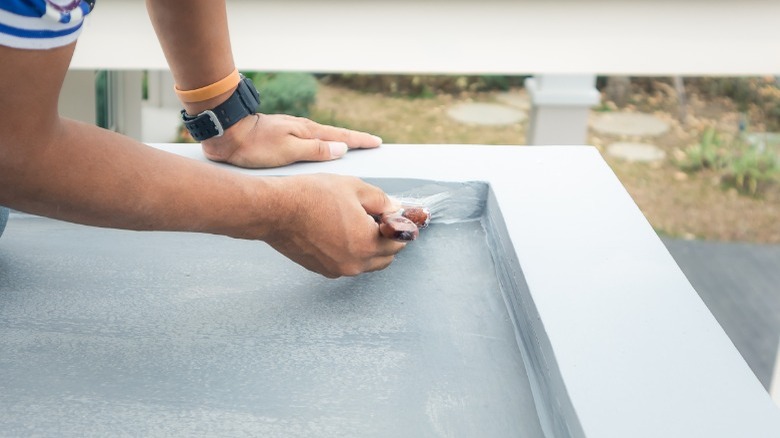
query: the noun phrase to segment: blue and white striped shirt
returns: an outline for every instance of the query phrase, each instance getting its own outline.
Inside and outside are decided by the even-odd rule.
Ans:
[[[24,49],[48,49],[63,46],[75,41],[78,37],[85,17],[93,8],[95,0],[0,0],[0,45]]]

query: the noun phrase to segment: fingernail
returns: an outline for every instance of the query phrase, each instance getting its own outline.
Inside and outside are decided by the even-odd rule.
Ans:
[[[372,138],[377,142],[380,144],[384,143],[383,142],[382,138],[375,135],[372,135]]]
[[[328,141],[331,155],[331,158],[338,158],[342,156],[347,152],[348,148],[347,144],[342,142],[329,142]]]

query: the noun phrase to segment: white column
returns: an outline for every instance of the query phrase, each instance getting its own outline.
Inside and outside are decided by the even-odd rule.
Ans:
[[[180,112],[182,105],[174,91],[174,79],[169,70],[150,70],[147,74],[147,83],[148,99],[144,103],[142,110],[142,124],[143,132],[141,140],[148,143],[164,143],[176,141],[178,130],[181,125]]]
[[[525,85],[531,98],[532,107],[530,116],[527,143],[533,145],[578,145],[585,144],[587,137],[588,119],[590,108],[600,102],[600,95],[595,86],[596,75],[540,75],[526,80]]]
[[[142,138],[142,71],[138,70],[131,70],[129,71],[123,71],[113,72],[115,80],[111,82],[110,92],[112,96],[109,100],[114,116],[116,131],[139,140]]]
[[[162,108],[163,107],[178,108],[182,105],[173,91],[174,83],[173,77],[170,71],[162,70],[150,70],[147,74],[147,85],[148,97],[147,101],[149,106]]]
[[[62,116],[92,124],[96,124],[96,98],[95,71],[91,70],[69,70],[66,74],[60,93],[58,107],[58,111]]]

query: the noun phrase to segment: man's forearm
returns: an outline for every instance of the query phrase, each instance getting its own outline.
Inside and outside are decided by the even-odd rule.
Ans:
[[[182,90],[196,89],[213,83],[229,75],[235,68],[231,48],[224,0],[147,0],[147,7],[153,25],[177,85]],[[207,101],[183,104],[189,114],[196,114],[204,110],[212,108],[226,99],[232,92],[232,90]]]
[[[41,136],[27,144],[0,144],[5,160],[0,161],[0,184],[12,189],[0,192],[0,204],[28,212],[85,224],[140,230],[170,230],[195,231],[263,239],[274,226],[274,216],[265,212],[278,211],[275,180],[254,178],[150,148],[124,136],[86,124],[65,119],[60,121],[48,136]]]

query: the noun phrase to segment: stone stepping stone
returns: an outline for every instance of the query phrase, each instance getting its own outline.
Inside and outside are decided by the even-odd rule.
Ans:
[[[609,145],[606,150],[607,154],[611,156],[623,159],[630,162],[654,162],[663,160],[667,154],[663,150],[654,145],[645,143],[617,142]]]
[[[464,103],[454,106],[448,110],[448,116],[457,121],[462,123],[482,125],[509,125],[522,122],[526,119],[526,113],[520,110],[503,105],[490,103]]]
[[[592,128],[602,134],[634,136],[657,136],[666,133],[669,129],[669,124],[655,116],[643,113],[615,112],[595,114],[590,124]]]

